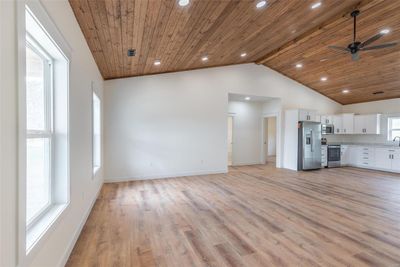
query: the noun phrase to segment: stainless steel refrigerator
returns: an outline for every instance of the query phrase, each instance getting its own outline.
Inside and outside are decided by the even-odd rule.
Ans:
[[[321,123],[315,122],[301,121],[303,122],[299,122],[298,131],[298,170],[306,170],[321,169]]]

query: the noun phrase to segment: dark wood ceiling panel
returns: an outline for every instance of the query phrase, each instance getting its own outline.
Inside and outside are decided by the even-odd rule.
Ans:
[[[333,17],[359,2],[359,0],[325,0],[320,8],[313,10],[310,7],[316,0],[287,0],[283,1],[269,0],[267,8],[257,9],[255,6],[258,1],[252,0],[191,0],[189,6],[180,7],[177,0],[70,0],[70,3],[101,72],[105,79],[178,71],[208,67],[253,62],[319,24]],[[127,51],[130,47],[136,49],[136,57],[127,57]],[[161,65],[155,67],[153,63],[157,59],[161,60]],[[206,55],[210,58],[207,62],[202,62],[201,57]],[[248,53],[246,58],[239,57],[242,52]]]
[[[347,104],[372,101],[400,97],[400,45],[387,49],[360,52],[360,61],[352,61],[350,55],[337,53],[327,47],[331,45],[342,46],[346,47],[352,40],[353,23],[349,13],[348,15],[333,22],[285,46],[278,51],[274,51],[258,62],[264,64],[309,87],[343,104]],[[390,33],[384,36],[374,44],[380,44],[400,40],[400,1],[388,1],[377,0],[367,2],[359,7],[361,12],[357,19],[357,39],[363,41],[376,34],[384,28],[390,29]],[[304,68],[298,69],[294,66],[298,63],[302,63]],[[323,75],[329,78],[326,82],[319,81]],[[345,89],[351,90],[348,94],[341,93]],[[381,90],[384,94],[372,94]]]

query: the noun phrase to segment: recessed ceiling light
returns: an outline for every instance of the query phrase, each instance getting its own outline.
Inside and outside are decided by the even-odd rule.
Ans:
[[[248,54],[244,52],[243,54],[242,52],[240,56],[242,57],[246,57],[247,55]]]
[[[159,60],[155,60],[154,63],[155,66],[159,66],[161,63],[161,61]]]
[[[324,82],[325,81],[327,81],[327,77],[321,77],[321,79],[320,80]]]
[[[249,101],[251,98],[249,97],[245,97],[245,100]]]
[[[203,56],[201,59],[203,62],[208,61],[208,56]]]
[[[303,64],[299,63],[297,65],[296,63],[296,68],[302,68],[303,66]]]
[[[183,7],[188,5],[190,1],[188,0],[179,0],[178,3],[179,5]]]
[[[347,89],[343,89],[342,92],[343,94],[347,94],[351,91]]]
[[[267,1],[263,0],[261,1],[259,1],[256,5],[257,8],[261,8],[265,6],[267,3]]]
[[[382,34],[387,34],[391,31],[388,29],[384,29],[379,32]]]
[[[321,6],[321,2],[316,2],[318,3],[314,3],[311,7],[313,9],[315,9]]]

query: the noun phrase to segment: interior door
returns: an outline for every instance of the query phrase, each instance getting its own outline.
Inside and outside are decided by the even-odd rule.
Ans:
[[[227,139],[228,147],[228,166],[232,166],[233,162],[233,116],[229,116],[228,119],[227,123],[228,131]]]
[[[266,163],[268,159],[268,141],[269,143],[268,136],[268,118],[264,118],[263,125],[263,151],[264,163]]]

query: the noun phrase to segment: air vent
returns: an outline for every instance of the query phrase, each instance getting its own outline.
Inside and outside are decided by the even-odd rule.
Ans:
[[[127,57],[131,57],[136,55],[136,50],[134,49],[128,49],[127,55],[129,56]]]
[[[385,92],[381,91],[376,91],[378,92],[373,92],[373,95],[383,94]]]

